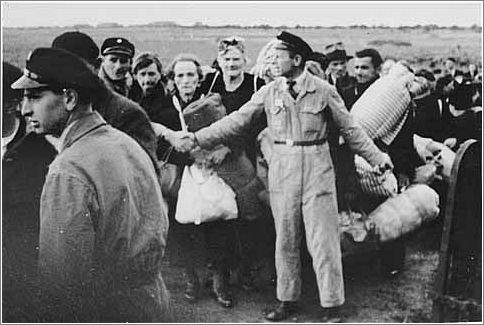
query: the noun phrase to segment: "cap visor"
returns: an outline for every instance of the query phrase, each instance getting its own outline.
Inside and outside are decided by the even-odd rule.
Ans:
[[[132,52],[121,50],[123,49],[113,49],[111,50],[105,50],[103,54],[103,55],[112,54],[118,54],[125,55],[129,57],[133,56],[132,55]]]
[[[21,77],[11,85],[12,90],[13,89],[27,89],[38,88],[48,86],[47,84],[43,84],[31,79],[24,75]]]

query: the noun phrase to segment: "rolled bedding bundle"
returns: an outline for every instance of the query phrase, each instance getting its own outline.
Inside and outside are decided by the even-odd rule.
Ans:
[[[405,191],[393,197],[388,199],[384,202],[368,215],[368,220],[374,227],[375,233],[381,242],[384,242],[396,239],[419,228],[423,223],[431,221],[437,217],[439,213],[439,196],[433,189],[426,185],[420,184],[409,186]]]
[[[408,113],[408,108],[411,101],[411,94],[410,89],[415,88],[415,77],[409,70],[400,63],[396,63],[390,70],[387,75],[376,80],[362,95],[356,102],[352,108],[351,113],[356,120],[373,140],[380,140],[387,145],[393,141],[403,126],[406,117]]]

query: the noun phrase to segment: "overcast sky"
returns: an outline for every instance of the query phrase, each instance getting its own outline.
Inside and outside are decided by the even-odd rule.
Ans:
[[[7,27],[44,26],[64,26],[76,24],[87,24],[94,25],[104,22],[116,22],[124,25],[141,24],[157,21],[173,21],[182,25],[191,25],[198,21],[212,26],[229,24],[250,25],[268,24],[274,26],[284,25],[289,26],[301,25],[316,26],[382,25],[393,26],[424,24],[469,26],[476,24],[482,26],[482,1],[436,2],[409,1],[393,2],[350,2],[308,1],[304,2],[288,1],[275,2],[249,1],[228,2],[214,1],[189,1],[131,2],[127,1],[91,2],[22,2],[2,1],[2,25]]]

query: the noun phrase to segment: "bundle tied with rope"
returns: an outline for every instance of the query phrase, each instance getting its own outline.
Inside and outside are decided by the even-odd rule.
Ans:
[[[428,86],[421,78],[417,77],[406,67],[399,62],[392,66],[387,75],[378,79],[366,90],[353,106],[350,113],[357,122],[375,143],[379,143],[385,147],[390,145],[401,130],[410,111],[412,99],[426,91]],[[370,166],[362,157],[355,155],[355,164],[359,183],[364,193],[381,197],[390,197],[398,193],[395,175],[389,170],[382,172]]]

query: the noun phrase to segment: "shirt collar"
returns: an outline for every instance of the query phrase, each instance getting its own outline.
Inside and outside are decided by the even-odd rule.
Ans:
[[[65,149],[69,147],[75,142],[89,133],[95,129],[103,125],[107,124],[105,120],[101,116],[98,112],[95,111],[86,113],[74,121],[69,125],[65,128],[60,137],[60,145],[59,152],[61,152]]]

